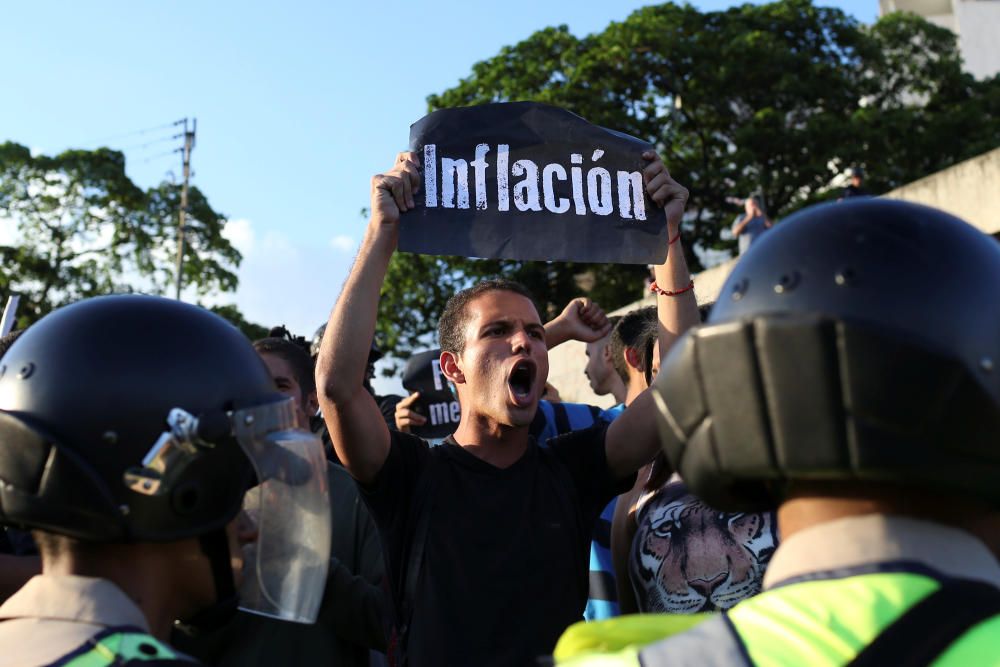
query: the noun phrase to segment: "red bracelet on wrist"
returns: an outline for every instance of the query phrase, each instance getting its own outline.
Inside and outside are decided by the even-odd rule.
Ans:
[[[650,291],[659,295],[672,297],[680,295],[693,289],[694,287],[694,282],[692,278],[689,285],[675,291],[665,290],[659,287],[655,281],[650,286]]]
[[[681,233],[679,230],[678,232],[673,238],[668,240],[668,245],[672,245],[677,242],[680,238],[681,237]]]

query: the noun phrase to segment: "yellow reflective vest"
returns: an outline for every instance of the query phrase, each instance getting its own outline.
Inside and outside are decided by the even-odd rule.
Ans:
[[[881,633],[916,604],[942,587],[940,581],[931,575],[908,572],[873,572],[844,577],[811,580],[783,585],[746,600],[724,614],[689,617],[665,615],[621,617],[619,626],[609,622],[572,626],[559,641],[554,656],[559,667],[637,667],[663,664],[678,667],[689,665],[721,665],[839,667],[849,663]],[[936,667],[1000,666],[1000,614],[977,623],[949,645],[933,663]]]
[[[171,663],[193,665],[198,663],[176,652],[167,645],[142,631],[130,628],[110,628],[93,637],[86,644],[52,664],[62,667],[106,667],[155,661],[159,664]]]

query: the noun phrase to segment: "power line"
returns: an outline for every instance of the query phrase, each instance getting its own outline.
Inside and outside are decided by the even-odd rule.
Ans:
[[[147,158],[142,161],[142,165],[148,163],[156,159],[177,153],[182,152],[184,148],[175,148],[175,149],[157,154]]]
[[[178,139],[183,138],[184,134],[183,133],[180,133],[169,136],[159,138],[139,144],[134,144],[116,149],[120,151],[135,150],[140,150],[155,145]]]
[[[98,144],[129,137],[146,134],[152,132],[174,127],[185,124],[183,119],[170,123],[127,132],[82,143],[81,145]]]

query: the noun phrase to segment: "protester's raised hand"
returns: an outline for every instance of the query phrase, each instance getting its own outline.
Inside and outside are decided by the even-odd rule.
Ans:
[[[599,340],[609,333],[611,326],[606,315],[597,303],[586,297],[579,297],[570,301],[561,313],[550,323],[551,327],[557,330],[562,340],[576,340],[584,342],[593,342]],[[548,332],[550,326],[546,326]]]
[[[414,410],[411,406],[416,402],[420,395],[420,392],[414,392],[397,403],[394,416],[397,429],[402,432],[407,433],[411,432],[411,427],[425,425],[428,419]]]
[[[689,191],[674,180],[658,155],[655,151],[646,151],[641,156],[650,163],[643,169],[643,176],[647,192],[657,205],[663,207],[667,220],[670,237],[676,236],[689,195]]]
[[[371,182],[371,203],[372,219],[382,224],[391,225],[398,223],[400,214],[415,207],[414,196],[419,192],[421,180],[416,152],[404,152],[399,154],[392,169],[385,173],[373,176]]]

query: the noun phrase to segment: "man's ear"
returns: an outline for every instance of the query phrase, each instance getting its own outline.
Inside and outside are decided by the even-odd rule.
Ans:
[[[623,352],[625,360],[628,365],[629,366],[637,371],[641,372],[638,351],[632,347],[626,347]]]
[[[458,355],[452,352],[442,351],[439,361],[440,368],[443,375],[450,381],[456,384],[465,384],[464,374],[459,366]]]

